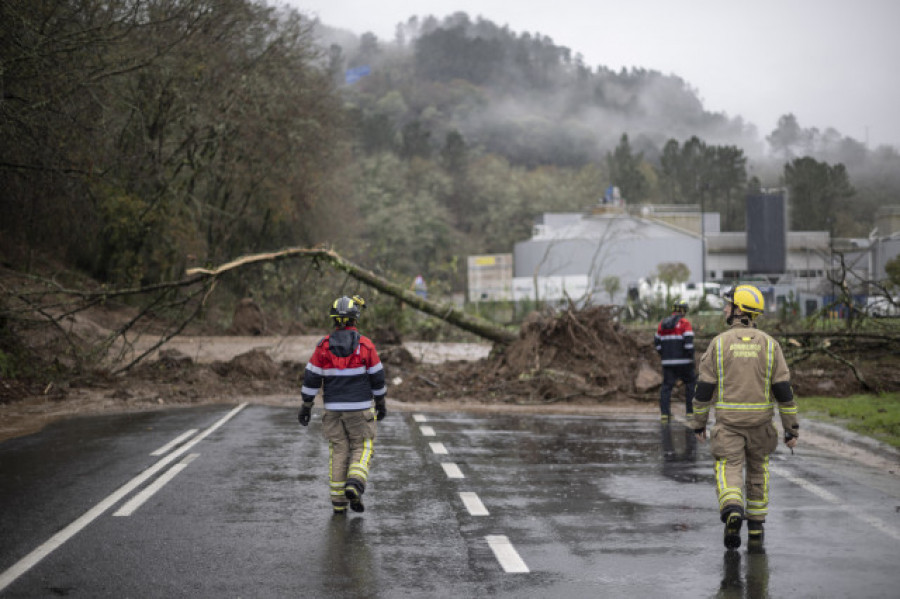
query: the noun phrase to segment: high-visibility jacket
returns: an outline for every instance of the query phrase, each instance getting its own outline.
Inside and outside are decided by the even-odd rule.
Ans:
[[[694,333],[690,323],[681,313],[674,313],[659,323],[658,329],[654,338],[656,350],[660,356],[663,367],[694,365]]]
[[[790,373],[780,345],[776,340],[762,331],[735,321],[728,330],[714,338],[700,360],[698,383],[693,403],[694,429],[706,428],[711,406],[715,406],[717,422],[734,427],[753,427],[771,422],[776,405],[785,431],[799,437],[797,409],[790,383]]]
[[[320,340],[305,368],[301,390],[301,396],[304,402],[313,402],[320,388],[324,387],[323,393],[325,409],[335,411],[353,411],[371,408],[374,400],[382,402],[386,395],[385,371],[371,339],[361,335],[355,327],[351,326],[335,330],[331,335]]]

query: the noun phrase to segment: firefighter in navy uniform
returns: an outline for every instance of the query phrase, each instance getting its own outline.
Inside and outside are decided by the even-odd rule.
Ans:
[[[672,392],[677,381],[681,380],[684,385],[686,414],[691,415],[696,378],[694,358],[694,335],[691,324],[685,316],[688,308],[686,302],[676,301],[673,305],[672,314],[660,322],[654,338],[656,350],[660,356],[663,370],[663,379],[660,395],[660,404],[661,422],[668,423],[671,417],[670,406]]]
[[[796,405],[790,383],[790,373],[779,343],[769,335],[757,329],[754,319],[764,312],[764,300],[760,291],[752,285],[739,285],[725,292],[723,309],[729,328],[713,339],[700,361],[699,379],[694,400],[693,428],[699,440],[705,440],[710,408],[715,405],[716,421],[710,433],[710,449],[715,460],[715,475],[720,517],[725,526],[724,543],[730,549],[741,546],[740,532],[743,519],[748,520],[748,541],[750,546],[762,543],[764,523],[768,510],[769,455],[777,448],[778,436],[773,420],[776,405],[782,422],[785,444],[792,449],[797,444],[799,433]]]
[[[358,332],[356,325],[365,302],[360,296],[348,297],[344,296],[335,300],[330,311],[335,330],[318,343],[304,371],[301,393],[303,403],[297,416],[301,426],[308,426],[314,401],[320,387],[324,387],[323,394],[325,411],[322,419],[323,433],[329,443],[329,473],[330,497],[334,514],[344,514],[348,507],[357,512],[364,512],[362,497],[366,487],[376,434],[376,421],[386,417],[386,394],[385,373],[375,347],[371,340]]]

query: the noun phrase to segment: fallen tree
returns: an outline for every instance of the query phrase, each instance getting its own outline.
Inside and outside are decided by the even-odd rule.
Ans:
[[[198,281],[213,280],[225,273],[235,269],[265,262],[271,262],[303,257],[318,262],[324,262],[375,289],[398,299],[418,310],[441,319],[448,323],[486,339],[506,346],[517,338],[517,332],[483,319],[468,314],[448,304],[430,301],[359,266],[345,259],[332,250],[321,248],[288,248],[280,251],[243,256],[214,268],[192,268],[187,270],[186,274]]]

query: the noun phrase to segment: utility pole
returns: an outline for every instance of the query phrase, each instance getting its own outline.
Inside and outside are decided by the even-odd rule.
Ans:
[[[706,194],[701,193],[700,198],[700,217],[701,239],[701,302],[705,301],[706,289],[705,285],[706,279],[706,256],[705,233],[705,204],[704,195]]]

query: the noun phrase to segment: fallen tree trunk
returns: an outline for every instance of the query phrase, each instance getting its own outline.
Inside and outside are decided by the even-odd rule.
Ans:
[[[469,315],[451,305],[430,301],[379,276],[374,273],[346,260],[332,250],[313,248],[289,248],[280,251],[244,256],[212,269],[200,268],[191,268],[186,271],[186,275],[201,278],[215,278],[224,273],[241,267],[262,262],[270,262],[293,258],[304,258],[327,262],[333,267],[382,292],[399,299],[416,309],[441,319],[450,324],[496,343],[507,345],[517,338],[517,333],[494,323]]]

